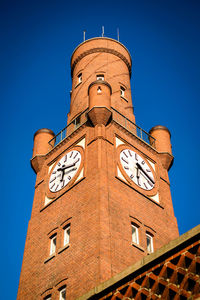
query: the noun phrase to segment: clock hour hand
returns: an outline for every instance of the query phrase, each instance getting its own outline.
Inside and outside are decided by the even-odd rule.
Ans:
[[[136,166],[139,168],[136,170],[140,169],[143,173],[143,175],[144,173],[146,177],[154,184],[155,184],[154,180],[148,175],[139,163],[136,163]]]
[[[141,186],[139,180],[140,176],[139,178],[139,168],[138,166],[136,176],[138,181],[138,185]],[[136,165],[137,165],[137,164],[136,163]]]
[[[62,170],[62,175],[60,181],[63,181],[64,175],[64,170]]]

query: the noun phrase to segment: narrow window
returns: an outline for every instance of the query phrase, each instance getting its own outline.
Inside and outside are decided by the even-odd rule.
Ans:
[[[153,248],[153,238],[150,234],[146,233],[146,235],[147,249],[148,253],[152,253],[154,251]]]
[[[82,74],[81,72],[78,76],[78,84],[82,82]]]
[[[125,97],[125,88],[121,86],[120,87],[120,93],[121,97]]]
[[[132,226],[132,242],[136,244],[139,244],[139,240],[138,227],[134,224],[130,225]]]
[[[102,91],[100,85],[97,90],[97,93],[100,94],[101,94]]]
[[[66,300],[66,287],[62,287],[64,288],[62,288],[61,287],[60,294],[59,300]]]
[[[80,126],[81,122],[81,116],[78,116],[76,119],[75,118],[73,122],[75,126],[77,128]]]
[[[57,235],[53,235],[50,239],[51,240],[50,247],[50,255],[54,254],[56,251],[56,245]]]
[[[100,74],[98,75],[97,75],[96,79],[99,80],[104,81],[104,75]]]
[[[68,244],[69,244],[70,238],[70,224],[68,224],[64,229],[64,246]]]

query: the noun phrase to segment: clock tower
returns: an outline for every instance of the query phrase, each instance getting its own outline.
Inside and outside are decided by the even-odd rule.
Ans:
[[[90,39],[79,45],[72,54],[71,65],[72,86],[70,108],[67,125],[57,136],[50,129],[39,129],[34,136],[34,145],[31,165],[37,175],[32,212],[29,223],[17,299],[75,299],[167,243],[178,236],[178,229],[171,198],[168,171],[173,161],[169,130],[163,126],[155,126],[148,133],[136,125],[131,95],[130,79],[131,75],[131,57],[125,46],[115,40],[103,37]]]

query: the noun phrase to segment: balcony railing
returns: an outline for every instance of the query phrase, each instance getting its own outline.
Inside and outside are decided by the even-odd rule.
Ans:
[[[151,146],[155,148],[155,138],[153,137],[126,117],[122,114],[113,108],[111,108],[112,114],[112,120],[124,128],[132,134],[133,134]],[[49,141],[50,146],[53,148],[74,132],[88,121],[88,108],[85,110],[71,122],[65,127],[53,138]]]
[[[67,137],[77,130],[80,127],[87,122],[88,118],[87,114],[88,110],[89,109],[86,109],[71,122],[65,127],[56,135],[49,141],[50,146],[53,148],[61,142]]]
[[[118,124],[127,130],[131,133],[135,135],[148,144],[154,148],[155,148],[155,138],[148,133],[140,127],[133,122],[127,118],[122,114],[118,111],[112,107],[111,109],[112,113],[112,119]]]

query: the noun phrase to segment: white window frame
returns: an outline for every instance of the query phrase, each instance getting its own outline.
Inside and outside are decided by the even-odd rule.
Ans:
[[[99,80],[104,81],[104,75],[103,74],[99,74],[96,76],[96,80]]]
[[[75,125],[75,128],[79,127],[81,123],[81,116],[80,115],[78,116],[73,120],[73,124]]]
[[[146,232],[146,236],[147,250],[148,253],[153,253],[154,252],[153,241],[153,236],[151,234],[147,233]],[[148,239],[150,242],[149,247],[148,244]]]
[[[64,229],[64,241],[63,242],[64,246],[68,245],[70,241],[70,224],[69,224],[65,226]]]
[[[56,251],[56,246],[57,238],[57,234],[53,235],[50,239],[50,255],[53,255]]]
[[[66,300],[66,287],[63,287],[60,291],[60,293],[59,300]],[[63,293],[65,293],[64,296],[63,298]]]
[[[125,97],[125,91],[126,89],[122,86],[120,86],[120,95],[121,97]]]
[[[78,75],[78,84],[82,82],[82,73],[81,73],[79,74]]]
[[[47,295],[44,299],[45,300],[51,300],[51,295]]]
[[[131,225],[132,231],[132,243],[138,244],[139,246],[139,233],[138,226],[136,226],[136,225],[132,223]],[[134,233],[133,231],[134,229]]]

